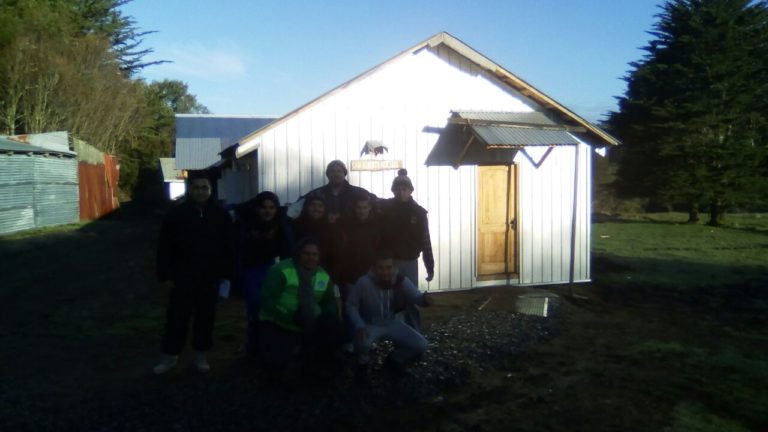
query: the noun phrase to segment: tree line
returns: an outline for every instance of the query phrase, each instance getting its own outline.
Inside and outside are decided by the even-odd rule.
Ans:
[[[710,225],[720,225],[728,208],[768,210],[768,8],[765,1],[739,0],[670,0],[661,5],[643,58],[630,64],[625,95],[619,98],[619,110],[610,114],[606,125],[623,143],[614,156],[618,169],[614,189],[622,197],[645,197],[653,207],[664,209],[683,208],[689,210],[689,222],[699,221],[699,209],[708,211]]]
[[[131,0],[0,0],[0,133],[11,135],[65,130],[103,151],[118,155],[121,163],[121,189],[130,194],[143,186],[142,175],[156,171],[159,156],[171,156],[174,128],[174,113],[208,113],[207,108],[199,103],[182,81],[170,80],[148,83],[136,77],[140,70],[166,61],[145,61],[145,56],[153,51],[143,46],[143,37],[152,32],[140,30],[133,18],[125,15],[119,9]]]

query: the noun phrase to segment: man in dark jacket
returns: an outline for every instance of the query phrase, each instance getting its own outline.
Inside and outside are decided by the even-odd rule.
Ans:
[[[230,279],[232,271],[232,222],[227,212],[211,201],[211,183],[204,173],[191,173],[188,185],[188,194],[185,202],[171,209],[163,222],[158,243],[157,263],[158,279],[170,287],[170,297],[167,309],[166,324],[162,343],[163,359],[152,371],[156,374],[163,374],[175,367],[186,340],[190,320],[194,321],[192,345],[195,351],[193,364],[199,372],[208,372],[210,368],[205,355],[212,346],[212,335],[219,284]]]
[[[306,194],[305,197],[319,196],[325,201],[326,207],[326,212],[330,223],[335,223],[340,216],[352,216],[354,201],[354,196],[367,195],[375,199],[375,195],[360,187],[350,185],[346,178],[348,172],[344,163],[339,160],[334,160],[327,165],[326,172],[326,176],[328,179],[328,184],[313,190]]]
[[[357,279],[367,274],[374,262],[375,256],[381,243],[382,229],[377,216],[372,213],[372,202],[367,194],[355,196],[354,203],[354,216],[342,219],[341,228],[343,243],[341,264],[343,277],[340,282],[345,285],[355,283]],[[342,295],[346,300],[346,294],[342,288]]]

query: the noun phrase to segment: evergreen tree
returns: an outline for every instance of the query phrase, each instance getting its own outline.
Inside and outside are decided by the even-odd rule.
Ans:
[[[696,221],[698,205],[709,206],[711,225],[720,224],[728,206],[765,200],[768,188],[766,181],[768,106],[768,9],[764,1],[736,0],[672,0],[664,4],[651,34],[654,38],[644,49],[647,53],[642,60],[630,64],[632,68],[627,78],[628,86],[625,96],[619,99],[619,111],[611,115],[609,123],[624,143],[619,173],[619,186],[627,194],[649,197],[664,205],[688,204],[691,209],[691,220]]]

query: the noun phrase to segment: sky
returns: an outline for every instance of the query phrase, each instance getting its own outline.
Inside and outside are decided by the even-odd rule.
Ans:
[[[442,31],[446,31],[588,120],[600,121],[608,111],[616,109],[616,97],[624,94],[629,63],[642,58],[660,1],[654,0],[523,0],[359,1],[227,0],[213,1],[191,0],[134,0],[121,8],[123,13],[134,18],[139,29],[156,32],[145,37],[143,46],[154,50],[145,60],[169,60],[173,62],[145,68],[139,76],[148,81],[174,79],[186,82],[190,92],[213,113],[225,115],[282,115],[304,104],[380,63]]]

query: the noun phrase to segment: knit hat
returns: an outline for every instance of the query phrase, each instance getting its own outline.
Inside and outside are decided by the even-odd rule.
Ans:
[[[393,193],[401,187],[404,186],[410,188],[412,192],[414,189],[413,185],[410,179],[407,175],[407,170],[403,168],[398,170],[398,174],[393,180],[391,190]]]
[[[333,160],[327,165],[325,173],[326,175],[327,176],[331,168],[336,167],[341,168],[344,172],[345,177],[348,173],[348,171],[346,165],[340,160]]]

